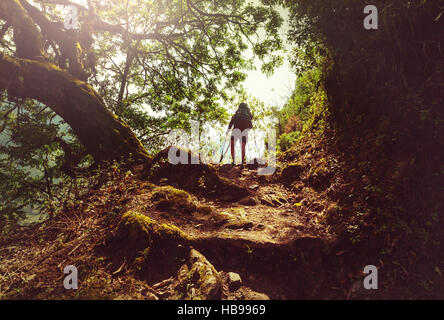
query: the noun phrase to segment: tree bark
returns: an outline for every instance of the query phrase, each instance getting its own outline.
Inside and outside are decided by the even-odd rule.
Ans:
[[[122,157],[128,157],[131,153],[136,160],[148,160],[149,156],[138,139],[125,123],[107,109],[102,99],[90,85],[75,78],[66,71],[62,70],[49,62],[15,58],[0,53],[0,89],[7,89],[9,94],[16,97],[32,98],[48,106],[68,123],[91,155],[98,161],[118,159]]]
[[[68,123],[81,142],[96,161],[113,160],[119,160],[123,157],[127,158],[131,155],[137,160],[145,161],[150,158],[145,149],[126,123],[111,113],[107,108],[103,100],[91,86],[77,78],[67,71],[61,69],[48,61],[43,44],[43,38],[33,19],[22,5],[29,6],[24,0],[0,0],[0,18],[4,19],[11,24],[14,30],[14,42],[16,46],[15,58],[0,52],[0,90],[6,89],[11,96],[25,98],[32,98],[48,106]]]

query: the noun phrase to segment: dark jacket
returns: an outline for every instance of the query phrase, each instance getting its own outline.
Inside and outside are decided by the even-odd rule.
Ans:
[[[245,129],[251,129],[252,127],[252,122],[253,116],[250,110],[246,104],[242,104],[233,116],[230,122],[228,129],[232,129],[231,128],[244,130]]]

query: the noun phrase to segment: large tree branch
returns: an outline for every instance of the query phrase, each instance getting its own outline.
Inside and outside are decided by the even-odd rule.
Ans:
[[[138,42],[133,49],[130,45],[128,48],[124,70],[122,75],[121,78],[120,88],[117,100],[117,114],[121,114],[124,110],[123,99],[128,80],[129,73],[135,57],[137,53],[137,48],[139,44]]]
[[[11,24],[14,30],[14,41],[16,45],[16,55],[21,58],[37,59],[41,60],[45,58],[45,54],[42,36],[34,22],[18,0],[0,0],[0,12],[2,12],[2,16]]]
[[[71,33],[66,31],[63,26],[63,23],[59,22],[54,22],[48,19],[44,13],[43,13],[37,8],[31,5],[25,0],[20,0],[23,6],[27,11],[31,17],[38,25],[49,41],[53,41],[57,43],[60,49],[61,53],[59,64],[60,68],[65,68],[67,58],[69,61],[69,72],[79,79],[85,80],[89,77],[84,70],[84,68],[81,57],[82,46],[80,44],[75,33]]]
[[[110,112],[106,107],[102,99],[90,85],[75,78],[69,73],[47,62],[14,58],[0,53],[0,89],[7,89],[9,94],[17,97],[32,98],[48,106],[69,124],[87,150],[99,161],[103,160],[118,159],[122,157],[128,157],[131,153],[138,159],[147,160],[149,157],[140,142],[125,123]]]

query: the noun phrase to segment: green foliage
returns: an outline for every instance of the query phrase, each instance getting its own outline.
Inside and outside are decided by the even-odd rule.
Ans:
[[[310,115],[305,123],[303,134],[327,129],[332,143],[323,142],[341,156],[344,175],[355,188],[349,200],[343,199],[337,205],[345,208],[354,207],[354,213],[344,220],[351,244],[370,249],[369,254],[381,255],[383,262],[391,261],[397,266],[389,278],[395,279],[400,266],[408,279],[417,282],[418,272],[412,270],[433,270],[440,275],[440,268],[435,269],[443,260],[439,245],[443,236],[443,216],[435,213],[443,211],[443,191],[444,181],[441,169],[444,158],[444,114],[443,109],[444,65],[442,46],[443,15],[441,1],[415,1],[385,0],[374,3],[378,7],[379,30],[366,30],[363,25],[364,17],[363,8],[370,3],[363,0],[349,0],[330,2],[322,0],[273,1],[291,9],[289,40],[297,46],[293,63],[301,79],[321,66],[317,94],[309,84],[316,76],[304,80],[304,90],[299,90],[297,103],[286,118],[282,117],[286,122],[310,100]],[[429,291],[432,283],[429,272],[422,272],[418,290]],[[329,207],[325,219],[335,223],[339,208]],[[368,244],[381,242],[379,251]],[[416,258],[412,263],[410,254]],[[322,57],[320,66],[318,57]],[[407,287],[415,284],[401,285]]]
[[[148,150],[154,153],[164,148],[165,138],[171,130],[177,128],[190,129],[190,119],[209,124],[226,120],[228,115],[223,103],[229,101],[231,92],[240,91],[240,84],[246,77],[244,72],[252,67],[253,57],[245,58],[246,49],[252,48],[255,56],[262,61],[264,70],[270,72],[282,62],[275,54],[282,46],[278,32],[283,20],[275,9],[268,4],[248,3],[242,0],[217,1],[201,0],[130,0],[105,1],[93,0],[79,6],[80,31],[67,32],[63,27],[66,13],[59,4],[31,1],[23,5],[24,9],[33,12],[32,17],[40,15],[35,21],[46,44],[45,50],[50,62],[72,74],[79,85],[83,79],[97,90],[109,109],[126,122]],[[83,149],[66,123],[45,106],[30,100],[24,101],[0,91],[0,132],[3,136],[0,145],[0,226],[4,226],[29,212],[51,211],[55,202],[61,202],[73,181],[68,175],[74,176],[73,167],[86,167],[93,161],[90,157],[86,160]],[[1,20],[0,54],[15,55],[15,41],[13,29],[2,15]],[[261,118],[262,108],[257,108],[256,115]],[[24,79],[19,77],[19,85]],[[261,37],[255,37],[260,31]]]
[[[251,68],[253,59],[247,60],[244,53],[249,46],[253,46],[253,51],[264,63],[263,69],[271,72],[273,68],[280,64],[280,58],[271,54],[282,47],[278,32],[283,20],[272,7],[246,3],[242,0],[216,1],[201,0],[197,1],[172,0],[154,1],[118,1],[112,4],[102,4],[97,14],[112,25],[128,25],[133,38],[111,33],[98,34],[94,45],[97,61],[97,73],[110,75],[104,78],[96,77],[91,79],[112,110],[131,125],[144,143],[151,147],[159,143],[169,130],[177,128],[188,129],[188,124],[190,119],[205,123],[226,118],[225,108],[220,103],[229,98],[228,92],[238,90],[240,83],[246,78],[244,71]],[[261,27],[266,31],[259,41],[255,36]],[[137,36],[139,31],[144,29],[144,34],[149,36]]]
[[[281,113],[281,132],[283,134],[286,122],[294,115],[298,115],[305,121],[303,134],[325,129],[328,125],[336,132],[339,144],[350,156],[350,160],[357,169],[371,177],[384,196],[374,196],[384,201],[392,201],[394,207],[401,207],[407,213],[427,211],[432,213],[436,208],[435,203],[442,203],[442,197],[439,192],[443,185],[441,166],[444,161],[444,129],[444,114],[442,108],[443,74],[444,66],[440,47],[441,39],[438,35],[442,29],[442,7],[438,1],[416,1],[386,0],[378,2],[379,30],[366,30],[363,25],[364,18],[363,9],[368,3],[364,1],[337,1],[333,4],[320,0],[305,0],[291,1],[271,1],[290,8],[290,26],[289,39],[296,47],[294,65],[299,74],[295,95]],[[303,110],[307,110],[309,105],[309,118],[304,118]],[[411,190],[425,190],[421,195]]]
[[[291,30],[288,38],[297,45],[299,54],[295,56],[295,65],[302,71],[316,64],[317,53],[324,57],[328,53],[334,62],[334,68],[330,70],[328,76],[325,80],[326,90],[332,100],[331,119],[347,136],[355,135],[369,140],[369,131],[375,132],[376,125],[383,134],[379,145],[386,145],[395,141],[405,143],[410,137],[407,129],[415,123],[420,136],[429,136],[439,144],[444,140],[439,138],[438,131],[425,127],[423,122],[433,122],[434,129],[442,125],[442,115],[435,106],[442,101],[437,93],[442,90],[442,59],[440,59],[439,40],[436,34],[442,25],[442,17],[438,19],[441,10],[437,1],[416,1],[408,2],[393,0],[381,1],[377,6],[379,10],[379,31],[368,31],[363,26],[363,8],[368,4],[364,1],[337,1],[333,7],[321,0],[317,1],[299,0],[301,1],[280,1],[291,9]]]
[[[296,51],[299,56],[298,61],[306,61],[310,58],[310,65],[303,68],[296,81],[295,88],[290,98],[281,110],[277,112],[279,124],[278,133],[279,137],[278,144],[279,151],[284,152],[297,142],[299,138],[308,132],[312,132],[318,129],[322,130],[321,126],[318,126],[319,122],[325,120],[328,109],[328,101],[324,83],[325,78],[328,74],[328,69],[330,65],[330,61],[327,56],[321,56],[318,50],[313,49],[314,53],[309,58],[303,54],[301,50]],[[325,50],[321,51],[326,54]]]
[[[279,149],[279,151],[284,152],[291,148],[298,140],[300,136],[300,131],[296,131],[296,132],[285,133],[281,135],[280,136],[278,140],[277,145]]]
[[[56,139],[64,137],[72,137],[63,123],[50,109],[31,100],[0,102],[0,115],[3,115],[4,126],[0,136],[0,226],[6,231],[7,226],[11,227],[30,213],[48,212],[52,209],[54,201],[62,200],[60,191],[68,179],[62,170],[64,160],[64,153]],[[73,149],[80,148],[74,139],[70,141]]]

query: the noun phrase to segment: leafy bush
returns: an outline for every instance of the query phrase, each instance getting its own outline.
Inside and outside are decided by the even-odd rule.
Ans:
[[[277,143],[278,149],[278,151],[283,152],[284,152],[291,148],[297,141],[301,134],[300,130],[295,132],[287,133],[282,134],[279,138]]]

